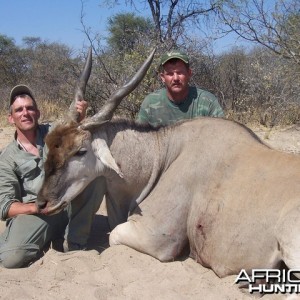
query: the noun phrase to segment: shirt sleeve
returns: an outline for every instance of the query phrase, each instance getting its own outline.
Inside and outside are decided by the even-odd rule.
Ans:
[[[210,110],[210,116],[217,117],[224,117],[224,113],[222,108],[220,104],[219,103],[218,99],[215,96],[214,99],[211,103]]]
[[[12,166],[8,165],[10,164],[4,160],[0,160],[0,216],[1,220],[6,220],[8,211],[10,207],[13,202],[21,202],[21,191],[19,182],[17,177],[13,170]]]
[[[208,107],[208,116],[217,117],[224,117],[224,112],[221,106],[217,97],[213,94],[207,91],[206,90],[203,94],[203,97],[207,98],[209,102]]]
[[[137,115],[136,120],[139,123],[144,124],[148,124],[149,122],[149,117],[147,111],[147,107],[146,109],[147,104],[145,103],[147,103],[146,98],[142,103],[139,111]]]

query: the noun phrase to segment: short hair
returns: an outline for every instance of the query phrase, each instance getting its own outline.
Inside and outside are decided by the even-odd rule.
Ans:
[[[16,99],[18,98],[22,98],[26,99],[27,98],[32,100],[33,102],[33,106],[34,104],[35,109],[38,109],[37,103],[36,103],[35,99],[30,96],[31,95],[25,94],[19,94],[21,95],[17,95],[12,99],[11,104],[9,107],[9,113],[12,114],[12,106]]]

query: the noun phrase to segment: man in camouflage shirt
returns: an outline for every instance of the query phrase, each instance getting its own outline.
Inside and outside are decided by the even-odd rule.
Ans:
[[[163,125],[169,125],[181,120],[194,118],[198,116],[224,117],[223,111],[216,97],[209,92],[189,85],[192,74],[189,64],[189,59],[186,53],[177,50],[173,50],[161,56],[161,71],[160,76],[162,81],[166,87],[150,94],[144,99],[137,117],[137,121],[140,123],[148,123],[155,127]]]

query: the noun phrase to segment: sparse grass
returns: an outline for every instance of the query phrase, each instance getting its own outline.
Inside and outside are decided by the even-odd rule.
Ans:
[[[271,128],[275,126],[283,126],[295,124],[300,121],[300,105],[296,104],[292,104],[285,107],[281,110],[276,109],[268,111],[267,122],[263,123],[262,120],[262,116],[263,114],[261,108],[252,108],[245,112],[226,111],[226,118],[237,121],[243,124],[250,126],[255,126],[262,125],[268,128]],[[64,118],[68,110],[68,105],[65,103],[57,104],[59,103],[49,100],[38,101],[38,103],[41,114],[40,122],[52,122]],[[0,127],[10,126],[7,120],[8,112],[6,109],[2,108],[0,111]]]
[[[39,101],[39,107],[41,114],[40,122],[52,122],[62,118],[65,116],[69,108],[65,103],[59,104],[56,102],[46,100],[42,101]]]
[[[262,125],[268,128],[271,128],[275,126],[283,126],[292,125],[298,123],[300,119],[300,105],[296,103],[291,103],[287,105],[279,107],[272,107],[266,110],[259,108],[252,107],[250,110],[250,108],[246,111],[239,112],[229,111],[226,112],[226,118],[237,121],[243,124],[251,126],[252,125]]]
[[[8,113],[8,111],[4,109],[1,109],[0,112],[0,127],[5,127],[10,126],[7,119]]]

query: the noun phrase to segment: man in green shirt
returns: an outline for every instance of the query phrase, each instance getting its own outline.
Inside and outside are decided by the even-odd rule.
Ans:
[[[44,139],[50,128],[51,124],[38,124],[40,113],[32,91],[26,85],[18,85],[12,89],[9,101],[10,106],[8,120],[16,129],[14,140],[0,153],[0,218],[6,221],[6,229],[0,236],[0,266],[8,268],[16,268],[25,267],[40,257],[50,242],[64,236],[65,240],[65,251],[85,249],[95,213],[98,209],[103,196],[103,178],[98,178],[93,182],[70,204],[66,210],[56,215],[48,216],[46,210],[39,211],[35,203],[36,198],[44,179],[44,162],[46,158],[47,148],[44,143]],[[81,120],[85,117],[87,102],[83,101],[76,102],[76,108],[79,113]]]
[[[189,85],[192,74],[189,63],[189,58],[186,53],[176,50],[165,53],[161,58],[160,66],[161,68],[160,78],[166,87],[150,94],[144,99],[137,117],[137,121],[141,123],[148,123],[154,126],[169,125],[181,120],[190,119],[201,116],[223,117],[224,113],[216,97],[209,92]]]

